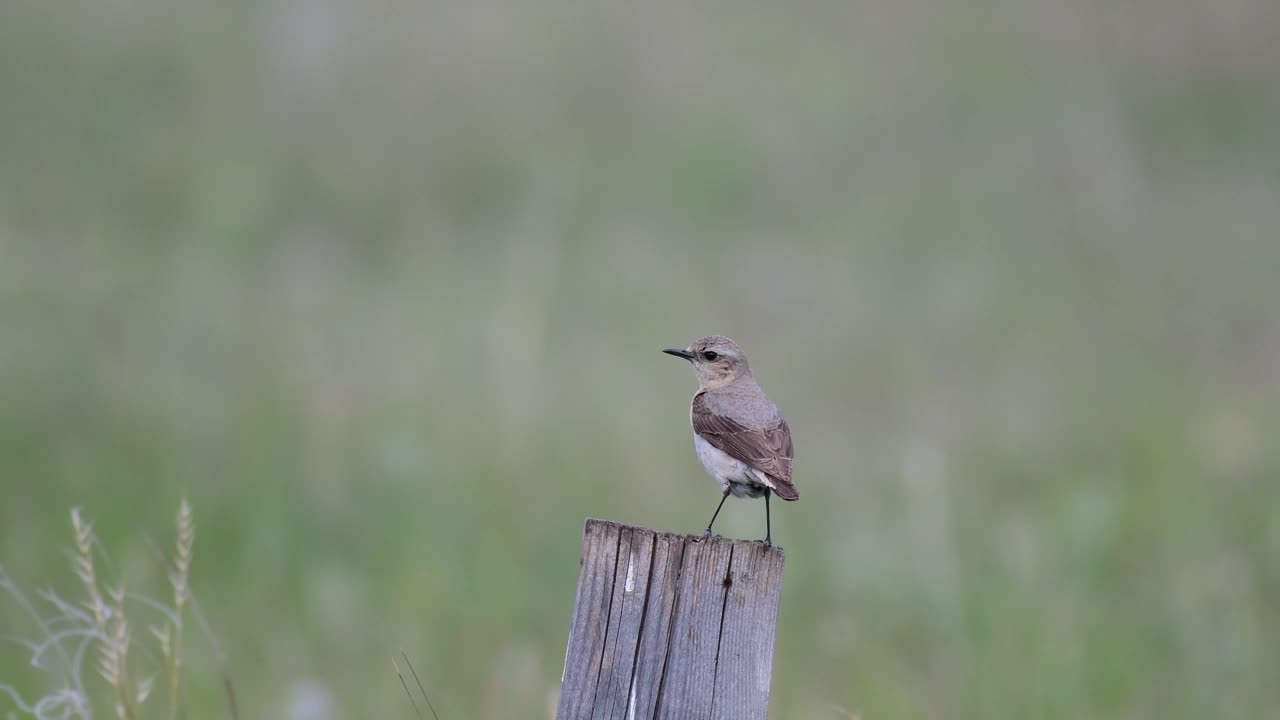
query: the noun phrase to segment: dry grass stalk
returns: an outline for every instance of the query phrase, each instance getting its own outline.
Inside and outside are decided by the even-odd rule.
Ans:
[[[109,590],[110,604],[105,601],[96,572],[93,555],[94,541],[91,524],[82,519],[79,508],[72,508],[71,516],[75,546],[74,568],[88,595],[88,607],[97,631],[97,671],[112,688],[115,696],[115,715],[123,720],[132,720],[135,716],[128,692],[127,657],[130,639],[128,622],[124,607],[125,592],[123,585]]]
[[[162,651],[167,665],[169,682],[170,720],[176,720],[181,703],[183,647],[183,612],[190,595],[188,580],[192,556],[195,530],[190,506],[185,497],[180,504],[176,519],[177,537],[173,568],[168,576],[173,590],[173,611],[171,619],[171,633],[166,633],[166,642],[162,642]]]

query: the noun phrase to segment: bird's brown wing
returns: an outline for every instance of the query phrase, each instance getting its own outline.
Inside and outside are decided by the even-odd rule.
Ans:
[[[694,398],[691,410],[692,429],[714,447],[764,473],[774,482],[776,495],[785,500],[798,500],[799,494],[791,479],[794,453],[790,431],[786,421],[779,417],[777,423],[762,429],[751,429],[734,420],[710,411],[701,395]]]

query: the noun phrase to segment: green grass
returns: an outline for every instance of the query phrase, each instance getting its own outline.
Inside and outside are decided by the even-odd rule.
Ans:
[[[1274,11],[1262,0],[1194,9],[1087,2],[796,6],[781,3],[623,8],[586,3],[438,5],[54,3],[18,0],[0,10],[0,565],[24,587],[75,587],[66,559],[68,507],[82,506],[121,578],[161,584],[143,537],[167,530],[180,497],[190,497],[200,528],[190,583],[226,649],[244,717],[288,717],[300,697],[324,696],[335,717],[411,717],[389,659],[405,648],[444,719],[542,717],[559,680],[584,516],[690,531],[702,526],[719,497],[692,455],[685,416],[693,378],[658,350],[718,331],[738,339],[795,432],[800,500],[775,512],[775,537],[789,551],[771,703],[774,718],[1257,718],[1280,708],[1280,564],[1280,322],[1278,318],[1280,117]],[[223,693],[213,655],[189,636],[190,717],[217,716]],[[47,690],[18,647],[0,651],[0,679],[32,695]],[[726,534],[758,536],[764,508],[737,501],[721,515]],[[18,609],[0,602],[0,636],[30,630]]]

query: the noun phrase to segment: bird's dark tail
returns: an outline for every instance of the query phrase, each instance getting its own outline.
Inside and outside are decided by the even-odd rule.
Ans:
[[[786,501],[795,501],[799,499],[799,494],[797,489],[793,483],[776,478],[771,478],[774,482],[773,494]]]

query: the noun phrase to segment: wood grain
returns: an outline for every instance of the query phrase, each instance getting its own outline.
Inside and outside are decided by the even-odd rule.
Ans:
[[[781,550],[753,542],[666,533],[589,518],[584,531],[580,574],[557,712],[557,719],[616,720],[711,718],[751,720],[766,718],[784,556]]]

